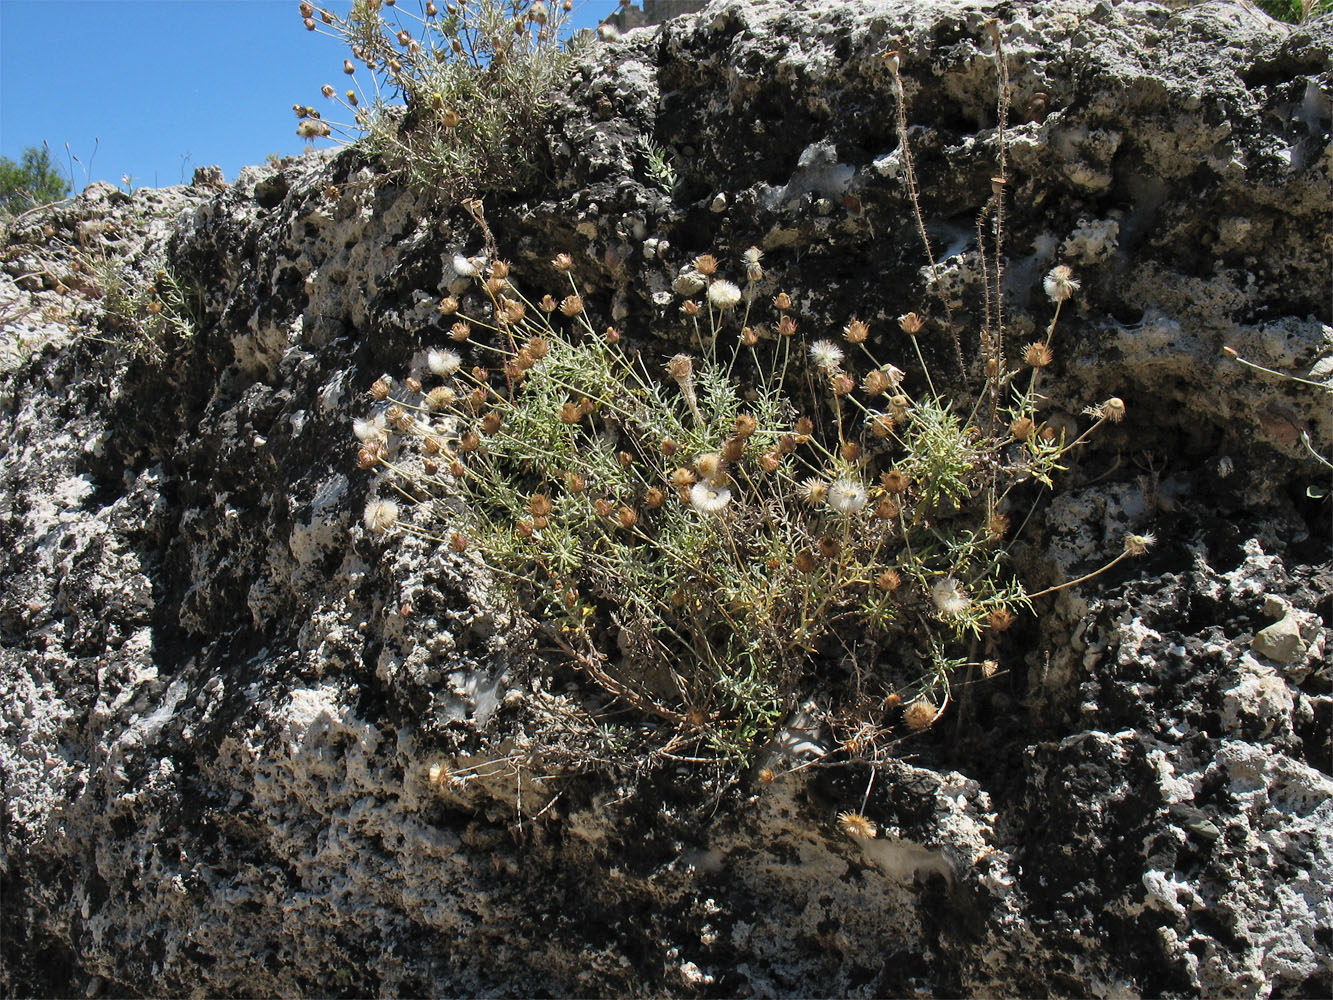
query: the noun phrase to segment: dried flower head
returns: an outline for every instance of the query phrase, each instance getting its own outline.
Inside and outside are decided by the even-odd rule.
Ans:
[[[1071,268],[1065,265],[1058,265],[1051,270],[1043,281],[1043,286],[1046,293],[1051,300],[1058,303],[1070,299],[1080,286],[1080,282],[1073,278]]]
[[[855,839],[872,840],[877,836],[878,830],[877,825],[867,817],[859,813],[851,811],[843,811],[838,814],[837,819],[839,826],[845,834]]]
[[[793,303],[789,295],[785,292],[779,292],[772,300],[773,306],[780,311],[785,311],[790,309]]]
[[[924,319],[914,312],[909,312],[898,317],[899,326],[902,331],[910,336],[914,336],[919,333],[924,326]]]
[[[800,495],[805,502],[812,505],[816,505],[824,501],[828,495],[828,483],[816,477],[808,477],[800,485]]]
[[[797,324],[789,315],[783,315],[780,320],[777,327],[777,332],[783,336],[793,336],[797,329]]]
[[[1025,348],[1023,356],[1024,362],[1035,369],[1048,366],[1053,362],[1053,352],[1044,342],[1035,342],[1030,344]]]
[[[678,383],[684,383],[690,381],[693,375],[693,368],[692,359],[688,354],[680,353],[669,359],[665,366],[668,375]]]
[[[557,271],[566,272],[572,270],[574,263],[570,254],[566,253],[559,253],[551,262]]]
[[[908,727],[915,731],[924,730],[934,723],[938,717],[939,713],[937,706],[927,699],[922,698],[911,703],[904,712],[904,720]]]
[[[868,338],[868,325],[857,319],[852,319],[844,329],[844,337],[849,343],[856,344],[862,343]]]
[[[710,254],[702,254],[694,259],[693,266],[696,271],[705,276],[710,276],[717,272],[718,266],[718,262],[714,255]]]
[[[1148,533],[1143,535],[1127,534],[1124,540],[1124,552],[1133,557],[1141,556],[1157,543],[1154,534]]]
[[[895,570],[890,568],[883,571],[876,576],[875,580],[875,584],[878,589],[885,593],[891,593],[897,590],[901,584],[901,575]]]
[[[998,607],[992,610],[988,618],[988,623],[990,628],[996,632],[1002,632],[1011,627],[1015,620],[1015,616],[1009,609],[1002,607]]]
[[[1023,441],[1027,441],[1032,437],[1036,429],[1036,424],[1030,417],[1024,416],[1018,418],[1011,423],[1010,428],[1010,432],[1016,440]]]
[[[573,317],[579,315],[583,310],[583,302],[580,296],[570,294],[563,299],[560,304],[560,310],[566,317]]]

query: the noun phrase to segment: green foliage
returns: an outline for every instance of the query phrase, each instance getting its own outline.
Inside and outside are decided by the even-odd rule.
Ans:
[[[57,170],[51,159],[49,149],[43,146],[25,148],[18,163],[7,157],[0,157],[0,215],[17,215],[36,206],[59,200],[69,193],[70,185]]]
[[[415,188],[455,199],[491,190],[515,189],[536,174],[539,146],[554,86],[565,77],[573,51],[558,40],[564,10],[537,0],[472,0],[468,3],[420,4],[411,12],[405,4],[358,0],[345,18],[304,3],[301,10],[308,29],[338,37],[352,52],[344,66],[348,87],[342,91],[327,83],[322,90],[348,120],[330,121],[313,107],[296,105],[300,135],[310,139],[332,136],[347,140],[363,135],[370,149],[381,155]]]
[[[1067,457],[1100,425],[1124,417],[1124,403],[1114,397],[1086,410],[1094,421],[1073,441],[1043,418],[1042,385],[1062,307],[1080,288],[1067,266],[1055,266],[1042,282],[1049,301],[1044,336],[1023,349],[1021,364],[1005,353],[1001,275],[1005,153],[1003,125],[998,131],[998,178],[976,224],[983,241],[984,319],[977,331],[981,380],[954,399],[939,391],[918,341],[942,326],[967,384],[957,327],[906,313],[891,332],[851,319],[839,340],[804,338],[786,293],[769,299],[758,248],[740,255],[741,285],[724,279],[718,259],[702,254],[676,280],[684,326],[640,332],[690,346],[662,364],[624,346],[619,330],[597,328],[589,318],[567,253],[552,262],[563,288],[528,297],[516,287],[507,263],[493,258],[455,258],[455,272],[476,279],[471,292],[439,302],[455,344],[420,353],[398,379],[383,377],[371,386],[372,412],[354,423],[359,467],[377,474],[363,522],[374,533],[416,535],[481,564],[510,601],[532,614],[550,644],[615,700],[659,721],[660,751],[745,760],[792,717],[828,726],[851,754],[878,761],[905,732],[927,728],[945,712],[958,671],[994,674],[1002,633],[1045,592],[1029,593],[1009,566],[1013,536]],[[897,54],[889,53],[908,190],[923,241],[927,236],[913,175]],[[1152,545],[1152,536],[1131,536],[1100,572]],[[1006,121],[1008,78],[1000,71],[999,121]],[[473,212],[488,246],[495,243],[478,210]],[[998,28],[992,21],[997,63],[1004,66]]]
[[[903,370],[877,361],[865,347],[866,324],[849,323],[842,343],[802,341],[788,312],[774,307],[774,333],[761,338],[751,323],[758,291],[751,281],[743,291],[715,275],[713,258],[696,261],[700,299],[684,303],[697,353],[675,355],[662,370],[589,322],[570,275],[568,294],[534,302],[516,290],[503,263],[478,272],[476,293],[441,306],[455,315],[455,348],[430,351],[395,385],[379,382],[375,412],[357,423],[361,466],[383,470],[383,489],[412,503],[409,517],[393,501],[373,500],[365,511],[368,528],[420,534],[480,557],[511,600],[533,612],[553,643],[609,693],[697,738],[715,754],[741,757],[771,733],[810,687],[812,662],[845,637],[911,643],[928,652],[924,675],[868,666],[857,679],[862,698],[882,706],[905,693],[933,719],[947,700],[953,672],[969,664],[972,639],[1001,632],[1029,602],[1008,568],[1006,509],[1037,467],[1071,448],[1036,423],[1025,440],[927,389],[913,395]],[[1039,380],[1029,376],[1017,407],[1032,413]],[[915,353],[915,337],[900,331],[890,350]],[[763,274],[754,249],[743,260],[752,279]],[[989,386],[999,392],[1018,372]]]
[[[1333,12],[1333,0],[1256,0],[1258,7],[1276,19],[1293,23],[1304,23],[1314,18]]]
[[[102,296],[106,326],[110,341],[127,350],[132,356],[154,363],[162,363],[174,346],[189,342],[193,337],[201,306],[199,290],[181,280],[171,268],[164,266],[158,269],[152,282],[146,284],[122,273],[120,262],[106,254],[88,258]]]

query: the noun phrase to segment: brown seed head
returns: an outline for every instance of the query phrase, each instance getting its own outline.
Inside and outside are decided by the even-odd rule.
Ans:
[[[754,347],[758,342],[759,336],[751,326],[745,326],[741,333],[741,343],[747,347]]]
[[[715,274],[718,268],[718,260],[711,254],[704,254],[695,258],[693,265],[695,270],[706,277]]]
[[[674,356],[667,362],[665,367],[668,374],[671,378],[679,383],[684,383],[692,379],[693,370],[691,356],[682,353]]]
[[[910,312],[902,315],[898,318],[899,325],[903,332],[910,336],[914,336],[918,334],[924,326],[924,319],[914,312]]]
[[[812,420],[808,417],[801,417],[795,422],[794,431],[798,436],[807,438],[812,434],[814,429]]]
[[[991,611],[988,617],[988,623],[990,628],[996,632],[1002,632],[1008,629],[1012,625],[1015,620],[1013,613],[1006,608],[1002,607],[998,607]]]
[[[827,559],[832,559],[837,557],[841,551],[841,542],[833,536],[822,536],[818,544],[820,555]]]
[[[1010,430],[1015,439],[1021,441],[1027,441],[1032,437],[1036,429],[1035,422],[1029,417],[1023,416],[1013,421],[1010,426]]]
[[[437,311],[443,315],[451,315],[457,312],[460,305],[459,300],[453,296],[447,296],[441,300],[437,307]]]
[[[549,294],[545,294],[538,304],[539,309],[546,313],[554,312],[558,307],[558,302]]]
[[[745,450],[745,440],[739,437],[734,436],[725,440],[722,445],[720,450],[722,457],[726,462],[731,463],[737,462],[743,457]]]
[[[885,393],[892,387],[892,383],[887,374],[879,369],[874,369],[867,374],[863,381],[863,387],[867,394],[873,396]]]
[[[802,573],[809,573],[814,571],[817,565],[814,555],[808,550],[803,549],[794,556],[793,564],[798,571]]]
[[[844,337],[849,343],[856,344],[864,343],[868,336],[868,325],[857,319],[852,319],[844,330]]]
[[[789,432],[781,435],[778,440],[777,447],[779,454],[783,455],[790,454],[796,451],[798,444],[797,436]]]
[[[628,506],[621,506],[616,513],[616,520],[622,528],[628,529],[633,527],[638,523],[638,513]]]
[[[480,425],[483,432],[488,435],[493,435],[500,429],[502,422],[502,417],[497,411],[490,411],[481,418]]]
[[[575,473],[567,473],[565,480],[566,488],[572,493],[582,493],[586,488],[586,481],[583,476]]]
[[[912,702],[907,708],[904,715],[904,720],[910,729],[917,731],[924,730],[934,723],[938,716],[938,708],[926,698]]]
[[[694,464],[695,469],[701,478],[707,480],[715,480],[720,472],[723,464],[722,456],[718,453],[705,453],[696,457]]]
[[[357,460],[358,468],[364,470],[374,468],[385,454],[385,447],[379,442],[369,442],[358,449]]]
[[[1023,356],[1025,363],[1035,368],[1041,368],[1050,365],[1053,360],[1053,352],[1045,343],[1039,342],[1030,343],[1025,349]]]
[[[876,502],[875,511],[875,516],[883,520],[892,520],[897,518],[901,509],[899,503],[891,497],[882,497]]]
[[[454,552],[459,553],[464,552],[467,547],[467,541],[466,536],[459,532],[453,532],[450,537],[450,547]]]
[[[856,387],[856,380],[852,375],[845,373],[840,373],[833,376],[831,380],[831,388],[836,395],[842,396],[850,394]]]
[[[644,506],[650,509],[657,509],[661,507],[665,499],[665,495],[663,491],[656,487],[651,487],[645,491],[643,500]]]
[[[560,420],[564,423],[572,425],[579,422],[583,416],[582,410],[577,403],[570,401],[564,403],[561,407],[559,413]]]
[[[681,311],[685,316],[690,317],[696,316],[700,310],[700,306],[698,302],[694,300],[687,300],[681,304]]]
[[[781,292],[776,295],[772,301],[773,306],[780,311],[784,311],[789,310],[792,306],[792,301],[786,292]]]
[[[789,315],[783,315],[778,324],[777,330],[780,335],[785,336],[791,336],[795,334],[797,327],[796,323]]]
[[[583,310],[583,302],[580,296],[570,294],[563,299],[560,304],[560,310],[566,317],[573,317],[579,315]]]
[[[763,471],[770,474],[776,472],[780,466],[781,456],[777,451],[770,450],[760,455],[758,459],[758,464]]]
[[[570,254],[566,253],[560,253],[550,262],[558,271],[565,272],[572,270],[574,263]]]
[[[854,442],[844,442],[840,447],[840,454],[843,459],[850,463],[854,463],[861,457],[862,449],[860,445]]]
[[[1010,526],[1010,521],[1008,517],[1001,513],[994,513],[989,518],[987,524],[987,536],[992,540],[998,541],[1003,539],[1006,535]]]
[[[535,516],[545,516],[550,514],[552,510],[552,503],[549,496],[543,493],[537,493],[530,498],[527,504],[528,511]]]
[[[890,568],[883,571],[876,576],[875,580],[875,584],[878,589],[885,593],[891,593],[897,590],[901,584],[901,575],[895,570]]]
[[[464,321],[458,321],[451,326],[450,331],[450,335],[453,340],[461,342],[467,340],[470,336],[471,329],[470,324]]]
[[[738,438],[745,439],[749,438],[757,429],[757,420],[753,415],[746,413],[739,414],[734,422],[735,434]]]
[[[696,482],[697,478],[692,470],[683,467],[679,467],[672,472],[671,479],[673,485],[680,489],[686,489]]]
[[[480,439],[478,433],[468,430],[460,437],[458,446],[460,451],[467,452],[476,451],[480,445]]]
[[[603,517],[609,517],[615,509],[614,504],[605,498],[601,498],[594,502],[594,509],[597,515]]]
[[[422,384],[419,378],[409,376],[411,377],[406,378],[404,383],[410,392],[418,393],[422,390]]]
[[[663,455],[669,457],[675,454],[679,447],[674,440],[668,437],[662,439],[660,446],[660,450]]]
[[[621,338],[621,332],[615,327],[608,326],[604,333],[604,339],[607,344],[613,345],[619,342]]]
[[[390,385],[386,380],[381,378],[372,383],[369,394],[374,401],[381,401],[385,399],[389,396],[391,389]]]
[[[906,492],[910,485],[910,477],[899,469],[891,469],[881,475],[881,483],[886,492],[893,494],[900,494]]]
[[[872,433],[876,438],[883,439],[888,437],[892,434],[894,427],[894,422],[890,416],[881,414],[874,417],[871,422],[870,427]]]

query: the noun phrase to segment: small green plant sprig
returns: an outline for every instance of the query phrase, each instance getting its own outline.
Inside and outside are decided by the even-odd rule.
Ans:
[[[475,293],[441,300],[455,346],[426,351],[401,379],[379,378],[371,388],[372,412],[355,423],[359,466],[383,475],[363,518],[371,532],[416,534],[483,561],[562,653],[615,697],[670,724],[674,746],[693,738],[722,756],[742,757],[773,732],[808,690],[818,653],[841,638],[905,636],[927,651],[925,675],[909,679],[890,666],[857,668],[858,706],[900,706],[907,729],[926,728],[944,711],[956,670],[973,665],[979,639],[991,646],[1032,600],[1008,569],[1009,515],[1025,482],[1048,483],[1063,459],[1102,423],[1121,419],[1125,405],[1115,398],[1093,408],[1094,425],[1070,442],[1039,420],[1040,372],[1051,360],[1050,336],[1026,349],[1025,366],[996,379],[1012,391],[1003,428],[993,433],[978,404],[964,411],[934,390],[918,341],[926,322],[914,312],[901,316],[894,352],[915,359],[916,378],[870,354],[868,324],[849,321],[840,340],[802,338],[787,294],[759,305],[760,252],[753,248],[744,254],[745,288],[721,277],[713,255],[698,257],[676,286],[686,294],[681,313],[696,350],[658,362],[624,348],[619,331],[593,327],[564,254],[552,262],[568,288],[533,301],[517,290],[504,261],[457,258],[454,270],[475,278]],[[1078,287],[1067,268],[1057,267],[1045,282],[1057,309]],[[837,721],[865,747],[884,734],[849,716]]]
[[[339,38],[351,51],[342,66],[348,82],[344,91],[325,83],[321,92],[339,108],[345,121],[332,121],[312,106],[297,104],[298,134],[310,140],[329,137],[349,142],[363,135],[371,151],[384,157],[413,187],[453,199],[487,190],[517,187],[534,172],[543,116],[550,107],[553,87],[564,78],[573,50],[559,39],[562,23],[572,4],[567,0],[558,6],[538,0],[455,0],[409,4],[386,0],[356,0],[346,18],[304,1],[299,7],[306,29]]]

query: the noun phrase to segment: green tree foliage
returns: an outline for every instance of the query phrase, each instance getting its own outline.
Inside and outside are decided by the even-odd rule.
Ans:
[[[70,192],[70,184],[58,172],[47,147],[30,146],[22,152],[19,163],[7,157],[0,157],[0,215],[15,215],[36,206],[58,200]]]

